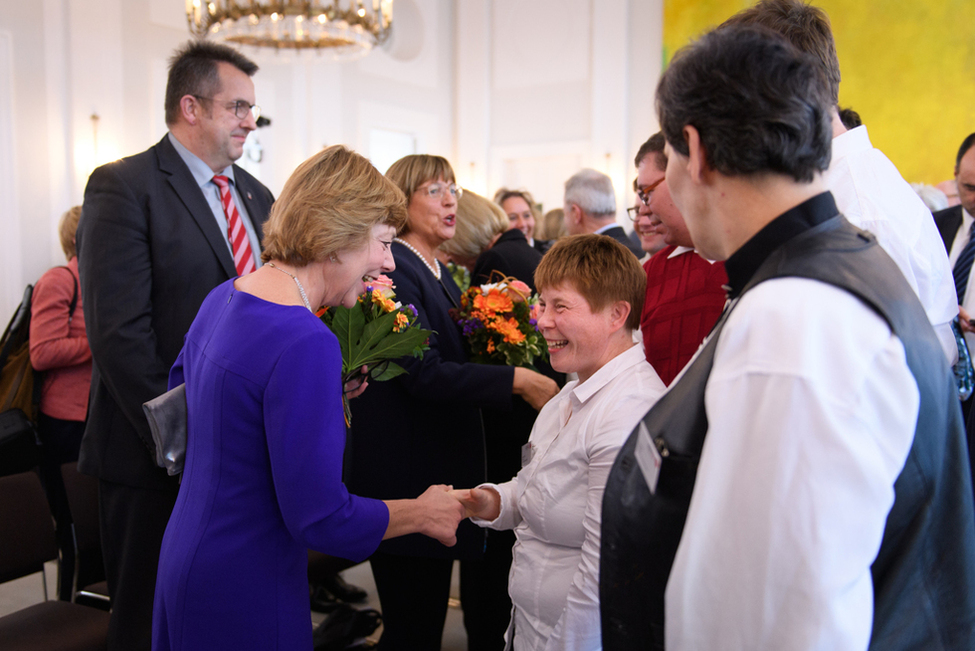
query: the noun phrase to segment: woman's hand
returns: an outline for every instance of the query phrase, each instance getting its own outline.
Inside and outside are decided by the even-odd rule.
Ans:
[[[452,546],[456,544],[456,531],[459,524],[465,517],[465,511],[461,504],[452,496],[452,487],[443,485],[433,485],[417,498],[416,503],[423,509],[419,532],[436,539],[446,546]]]
[[[963,333],[975,333],[975,326],[973,326],[970,315],[967,312],[963,307],[959,306],[959,324],[960,328]]]
[[[437,540],[448,547],[456,544],[456,529],[465,516],[464,506],[451,494],[452,487],[444,485],[432,485],[416,499],[390,500],[385,502],[389,512],[389,523],[383,539],[396,537],[412,533],[421,533]]]
[[[500,496],[497,491],[491,488],[474,488],[466,490],[454,490],[450,492],[464,507],[466,517],[475,517],[489,521],[495,520],[500,514]]]
[[[368,386],[368,366],[363,366],[360,370],[360,375],[352,379],[345,383],[344,388],[345,395],[348,400],[359,396],[365,391]]]
[[[538,411],[553,397],[560,391],[556,382],[550,378],[530,369],[515,366],[514,372],[513,393],[520,396]]]

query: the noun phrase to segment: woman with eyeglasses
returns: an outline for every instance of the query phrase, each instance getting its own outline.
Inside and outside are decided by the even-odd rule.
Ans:
[[[440,156],[410,155],[392,164],[386,176],[406,194],[408,218],[391,246],[397,270],[387,275],[393,280],[398,301],[415,305],[421,327],[434,331],[424,357],[401,360],[408,373],[386,382],[371,383],[369,389],[352,403],[351,453],[347,467],[349,488],[357,494],[388,500],[409,494],[420,484],[477,485],[485,475],[485,444],[479,407],[511,408],[512,395],[520,395],[537,410],[559,390],[554,381],[529,369],[469,363],[466,340],[448,312],[459,304],[460,292],[444,265],[436,259],[437,247],[454,236],[459,189],[449,162]],[[453,559],[462,559],[462,594],[464,581],[463,561],[481,558],[485,543],[484,532],[466,522],[457,531],[457,546],[450,548],[417,535],[383,543],[370,560],[384,617],[384,630],[379,649],[439,650],[449,595]]]
[[[309,548],[352,560],[368,558],[383,538],[418,533],[437,538],[436,546],[452,544],[463,511],[445,486],[425,487],[407,499],[383,501],[351,495],[342,482],[342,459],[346,438],[341,379],[341,356],[337,339],[313,312],[321,305],[353,306],[369,280],[394,268],[389,248],[396,229],[406,221],[403,194],[364,158],[340,146],[332,146],[304,162],[288,180],[264,227],[263,267],[217,286],[203,302],[170,375],[170,387],[186,383],[187,447],[179,494],[162,542],[153,609],[152,644],[153,651],[232,649],[311,649],[313,645],[307,572]]]

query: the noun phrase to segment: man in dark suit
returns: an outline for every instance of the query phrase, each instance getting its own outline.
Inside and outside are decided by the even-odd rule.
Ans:
[[[960,321],[962,330],[967,333],[975,333],[975,329],[969,324],[970,315],[975,314],[975,293],[970,282],[972,267],[970,255],[962,255],[971,239],[972,225],[975,221],[975,150],[975,132],[965,138],[958,151],[954,173],[961,204],[934,213],[934,219],[949,256],[949,260],[953,269],[961,316]],[[975,341],[968,336],[970,348]]]
[[[623,227],[615,222],[616,206],[615,194],[611,179],[603,173],[588,168],[577,172],[565,182],[564,206],[565,224],[569,235],[592,233],[606,235],[615,239],[625,246],[640,260],[645,254],[640,246],[631,241]]]
[[[975,256],[975,238],[972,238],[975,221],[975,132],[964,138],[956,157],[955,176],[960,204],[934,213],[934,219],[946,249],[952,267],[959,307],[959,326],[963,333],[970,351],[975,349],[975,328],[970,320],[975,313],[975,285],[972,281],[973,260]],[[970,462],[975,469],[975,400],[970,398],[962,403],[967,429]]]
[[[78,468],[99,478],[99,501],[103,554],[113,607],[108,648],[128,651],[150,649],[151,616],[157,564],[162,537],[177,495],[177,482],[155,465],[152,438],[140,405],[167,390],[168,373],[182,346],[184,337],[206,295],[218,284],[259,266],[261,227],[274,200],[269,190],[233,162],[242,155],[246,135],[257,127],[252,77],[258,66],[230,48],[203,41],[186,44],[171,60],[165,103],[168,133],[148,151],[95,169],[88,182],[77,240],[86,326],[94,363],[89,415]]]

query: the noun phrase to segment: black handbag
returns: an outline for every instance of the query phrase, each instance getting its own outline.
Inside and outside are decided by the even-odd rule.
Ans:
[[[181,474],[183,470],[187,438],[187,412],[185,392],[185,383],[143,404],[143,409],[148,420],[155,448],[155,461],[158,466],[166,469],[170,476]]]
[[[42,451],[41,443],[35,426],[21,409],[10,409],[0,413],[0,476],[6,476],[27,471],[39,465]]]

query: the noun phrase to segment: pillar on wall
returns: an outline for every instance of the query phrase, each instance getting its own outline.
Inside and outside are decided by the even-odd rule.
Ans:
[[[592,3],[592,59],[591,166],[607,174],[612,180],[616,191],[618,221],[625,222],[625,202],[627,195],[626,173],[629,169],[627,155],[630,149],[629,136],[629,98],[628,19],[629,9],[627,0],[602,0]]]
[[[457,34],[463,36],[456,41],[456,78],[455,82],[456,110],[456,151],[454,159],[457,168],[455,172],[461,185],[483,195],[488,194],[488,168],[490,137],[491,93],[491,77],[490,68],[492,35],[489,0],[468,0],[457,4],[456,12]]]

